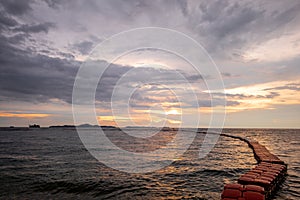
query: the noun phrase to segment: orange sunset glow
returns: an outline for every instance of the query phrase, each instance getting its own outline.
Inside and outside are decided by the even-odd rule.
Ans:
[[[10,113],[0,112],[0,117],[15,118],[15,117],[18,118],[43,118],[51,116],[52,115],[46,114],[30,113]]]

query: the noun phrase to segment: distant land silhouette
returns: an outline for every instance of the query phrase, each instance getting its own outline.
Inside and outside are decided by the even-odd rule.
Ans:
[[[52,129],[59,128],[67,129],[86,128],[95,128],[100,127],[104,129],[120,129],[119,127],[113,126],[109,126],[93,125],[86,123],[85,124],[77,125],[53,125],[46,127],[41,127],[40,125],[36,124],[30,125],[27,127],[18,127],[12,126],[4,127],[0,127],[0,130],[23,130],[40,129],[48,129],[48,128]],[[127,126],[122,128],[129,129],[146,129],[144,128],[151,129],[159,129],[162,131],[173,131],[178,130],[178,128],[166,127],[157,127],[139,126]]]
[[[57,128],[74,129],[77,127],[82,128],[87,128],[100,127],[106,129],[118,129],[118,127],[112,126],[103,126],[87,124],[82,124],[77,126],[73,125],[52,125],[48,127],[41,127],[40,125],[36,124],[31,125],[31,124],[27,127],[20,127],[12,126],[4,127],[0,127],[0,130],[23,130],[38,129]]]

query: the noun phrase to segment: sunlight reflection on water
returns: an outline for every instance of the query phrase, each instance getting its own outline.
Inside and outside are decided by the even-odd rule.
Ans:
[[[47,129],[42,129],[37,131],[0,131],[0,182],[1,186],[0,190],[1,198],[35,199],[48,198],[72,199],[76,198],[93,199],[174,199],[191,198],[218,199],[225,183],[236,181],[238,177],[256,165],[252,150],[243,142],[229,138],[221,137],[213,150],[203,160],[197,157],[204,134],[198,134],[189,149],[169,166],[156,171],[143,174],[129,174],[114,170],[105,166],[92,157],[82,144],[75,130]],[[283,135],[281,130],[271,130],[227,129],[223,132],[238,135],[247,136],[263,143],[271,152],[276,154],[288,164],[288,176],[281,190],[274,199],[299,199],[299,173],[300,169],[299,156],[299,131],[286,131]],[[169,162],[168,155],[158,155],[159,159],[149,157],[149,165]],[[118,159],[127,159],[116,153],[111,159],[118,164]],[[109,149],[99,148],[101,152]],[[115,142],[120,142],[115,137]],[[187,129],[186,135],[190,134]],[[126,145],[131,146],[128,141]]]

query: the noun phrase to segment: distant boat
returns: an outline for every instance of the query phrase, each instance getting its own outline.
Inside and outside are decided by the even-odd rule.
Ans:
[[[34,124],[33,125],[29,125],[29,128],[40,128],[40,125]]]
[[[161,131],[171,131],[171,128],[169,127],[163,127],[162,126]]]
[[[178,131],[178,128],[164,127],[163,128],[162,126],[161,131]]]

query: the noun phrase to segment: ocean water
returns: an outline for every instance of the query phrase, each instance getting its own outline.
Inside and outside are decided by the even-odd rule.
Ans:
[[[106,166],[93,157],[86,149],[82,143],[76,131],[71,129],[33,129],[29,130],[0,130],[0,199],[7,199],[220,199],[220,195],[225,183],[234,182],[241,175],[256,165],[256,161],[253,156],[252,150],[242,141],[220,136],[218,141],[213,149],[205,158],[199,159],[199,149],[203,141],[204,134],[197,134],[189,148],[185,153],[169,165],[156,171],[138,174],[122,172]],[[278,200],[285,199],[291,199],[296,200],[300,199],[300,130],[282,129],[223,129],[224,133],[241,136],[256,140],[263,144],[273,153],[288,164],[288,176],[274,199]],[[164,132],[158,137],[154,137],[152,142],[143,139],[140,143],[134,140],[124,141],[120,130],[110,130],[106,132],[111,141],[128,151],[142,152],[151,151],[164,145],[174,137],[174,132]],[[154,158],[149,162],[158,163],[169,162],[168,155],[162,155],[160,159]],[[193,130],[185,129],[186,138],[192,135]],[[117,165],[122,155],[114,158]],[[136,129],[137,133],[148,130]],[[87,129],[86,132],[94,132],[94,129]]]

